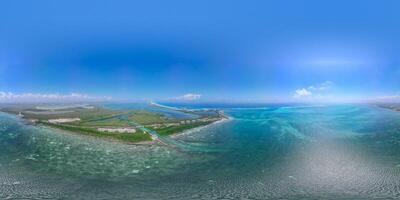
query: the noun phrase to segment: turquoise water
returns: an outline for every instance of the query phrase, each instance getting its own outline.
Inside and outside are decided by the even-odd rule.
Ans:
[[[12,198],[56,199],[258,199],[400,199],[400,113],[372,106],[360,105],[317,106],[313,107],[289,106],[274,106],[257,108],[224,108],[225,113],[232,117],[232,120],[195,131],[190,131],[172,138],[183,146],[164,146],[128,145],[81,136],[41,127],[35,127],[23,124],[18,118],[5,114],[0,114],[0,199]]]

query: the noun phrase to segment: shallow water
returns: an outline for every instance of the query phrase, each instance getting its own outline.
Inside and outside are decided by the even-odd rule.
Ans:
[[[55,199],[231,199],[368,199],[376,198],[389,199],[400,199],[400,113],[371,106],[344,105],[308,107],[272,106],[259,109],[245,108],[239,109],[225,108],[225,112],[234,119],[227,122],[196,131],[190,131],[173,138],[184,145],[178,147],[166,146],[141,146],[120,144],[72,134],[50,129],[25,125],[19,119],[6,114],[0,114],[0,199],[10,198]]]

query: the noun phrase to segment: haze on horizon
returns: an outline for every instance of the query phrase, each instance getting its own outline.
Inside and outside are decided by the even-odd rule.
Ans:
[[[106,101],[115,100],[208,101],[265,102],[400,102],[400,24],[399,1],[319,1],[315,0],[301,1],[200,1],[163,1],[153,0],[144,2],[134,1],[71,1],[5,1],[0,3],[0,102],[55,101]]]

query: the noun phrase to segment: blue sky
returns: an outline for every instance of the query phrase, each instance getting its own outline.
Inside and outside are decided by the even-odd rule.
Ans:
[[[92,99],[107,97],[115,99],[134,100],[148,99],[161,100],[244,101],[266,102],[297,101],[348,101],[364,99],[400,99],[400,14],[398,1],[310,1],[205,1],[153,1],[106,1],[102,0],[92,1],[22,1],[17,0],[0,2],[0,99],[53,97],[70,99],[84,96]]]

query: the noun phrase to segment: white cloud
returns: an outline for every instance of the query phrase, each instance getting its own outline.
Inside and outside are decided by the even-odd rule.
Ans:
[[[325,92],[333,87],[333,82],[329,81],[327,81],[314,85],[308,86],[308,87],[295,90],[293,97],[296,98],[310,98],[312,97],[317,98],[321,98],[323,97]]]
[[[0,102],[12,103],[27,102],[25,103],[34,102],[67,102],[88,101],[107,101],[112,99],[111,97],[103,96],[90,96],[86,94],[75,93],[67,94],[50,93],[44,94],[46,93],[24,93],[18,94],[10,92],[6,92],[0,91]]]
[[[333,86],[333,82],[329,81],[325,81],[325,82],[315,85],[312,85],[308,87],[309,90],[314,91],[324,91],[329,89]]]
[[[312,95],[312,92],[311,92],[305,88],[300,89],[296,90],[294,96],[295,98],[299,98],[308,97]]]
[[[201,94],[197,94],[189,93],[178,97],[172,98],[172,100],[188,101],[194,101],[200,99],[202,95]]]

